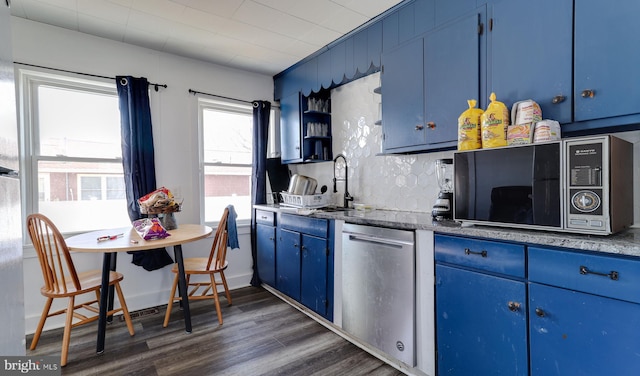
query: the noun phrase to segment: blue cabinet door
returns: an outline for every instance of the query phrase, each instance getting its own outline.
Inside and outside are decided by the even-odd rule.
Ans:
[[[575,121],[579,121],[640,113],[640,91],[637,86],[640,81],[640,51],[637,47],[640,33],[640,23],[637,18],[640,13],[640,1],[622,1],[608,2],[597,0],[581,0],[575,2],[575,63],[574,67],[575,81]],[[589,94],[588,90],[592,91],[593,95]]]
[[[556,120],[562,123],[572,122],[572,82],[573,0],[540,0],[532,2],[525,0],[500,1],[492,7],[492,25],[489,35],[491,50],[488,94],[495,92],[499,100],[505,103],[510,110],[514,102],[527,99],[533,99],[541,106],[543,118]],[[610,4],[608,8],[617,8]]]
[[[283,163],[299,162],[302,158],[301,149],[301,124],[300,101],[300,92],[295,93],[280,99],[281,119],[280,125],[281,135],[281,158]]]
[[[438,371],[439,375],[528,375],[527,340],[526,294],[524,282],[499,277],[443,265],[436,264],[436,320]]]
[[[301,273],[300,238],[300,233],[283,229],[279,229],[280,233],[277,244],[276,260],[277,268],[277,277],[276,286],[278,290],[296,300],[300,301],[300,281]]]
[[[261,224],[256,224],[257,254],[257,264],[259,276],[261,281],[273,287],[276,287],[276,271],[275,248],[275,235],[276,231],[275,227]]]
[[[636,304],[539,284],[533,283],[529,285],[530,302],[529,306],[531,353],[531,376],[578,375],[636,375],[640,369],[640,305]]]
[[[466,100],[473,99],[480,101],[480,79],[479,75],[480,53],[480,40],[481,36],[478,32],[479,23],[484,16],[484,9],[482,14],[474,12],[444,27],[428,33],[425,39],[424,57],[425,65],[425,104],[426,140],[430,148],[449,147],[457,144],[457,120],[460,114],[468,108]]]
[[[302,234],[301,261],[301,303],[323,316],[327,316],[328,302],[327,292],[328,272],[328,248],[327,239]]]
[[[435,18],[436,26],[444,24],[476,8],[477,2],[481,4],[481,1],[473,0],[436,0],[435,5]]]
[[[423,59],[423,40],[419,38],[383,55],[383,68],[381,77],[382,85],[382,123],[384,136],[383,147],[384,151],[394,151],[394,149],[423,145],[426,143],[426,132],[424,128]]]

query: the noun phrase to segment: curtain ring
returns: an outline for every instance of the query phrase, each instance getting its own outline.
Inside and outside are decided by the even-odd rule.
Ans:
[[[253,107],[256,108],[257,108],[261,105],[260,104],[258,101],[254,101],[253,103]]]
[[[128,82],[127,78],[123,77],[120,79],[120,83],[122,86],[126,86],[128,83]]]

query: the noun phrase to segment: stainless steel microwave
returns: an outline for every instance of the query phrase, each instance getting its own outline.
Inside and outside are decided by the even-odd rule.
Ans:
[[[616,137],[608,135],[565,139],[561,141],[499,148],[454,152],[454,220],[466,223],[602,235],[612,234],[627,228],[633,224],[633,144]]]

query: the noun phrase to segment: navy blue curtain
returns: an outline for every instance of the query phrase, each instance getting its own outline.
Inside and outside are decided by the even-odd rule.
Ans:
[[[156,189],[156,182],[152,128],[148,91],[148,82],[146,78],[136,78],[129,76],[117,76],[116,81],[121,119],[122,158],[123,162],[126,197],[129,217],[133,221],[142,217],[137,201],[141,197]],[[129,252],[133,255],[133,263],[149,271],[159,269],[174,262],[163,247],[150,251]]]
[[[267,155],[267,143],[269,123],[271,107],[271,103],[267,101],[253,101],[253,155],[252,188],[251,192],[252,196],[252,204],[266,204],[266,177]],[[251,220],[251,238],[253,265],[253,276],[250,284],[254,286],[259,286],[261,282],[258,274],[257,259],[257,251],[256,224],[255,211],[252,209]]]

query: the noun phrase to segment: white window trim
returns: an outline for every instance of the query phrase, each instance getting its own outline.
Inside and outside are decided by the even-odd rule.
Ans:
[[[198,141],[199,149],[198,153],[199,175],[199,194],[200,206],[200,222],[213,227],[217,229],[218,221],[212,222],[205,222],[204,173],[206,166],[252,167],[252,163],[246,164],[209,163],[204,163],[204,135],[203,110],[210,109],[220,111],[226,111],[234,113],[243,113],[252,116],[253,112],[251,104],[246,103],[240,104],[241,101],[229,101],[206,98],[199,96],[197,99],[198,123]],[[240,219],[236,222],[238,227],[250,226],[250,219]]]
[[[52,73],[45,69],[29,69],[18,67],[17,78],[20,102],[20,132],[19,136],[21,147],[20,166],[22,179],[21,180],[23,219],[29,214],[38,211],[38,171],[37,166],[40,161],[71,162],[111,162],[122,163],[122,158],[107,159],[103,158],[72,158],[61,156],[40,156],[38,128],[32,123],[37,120],[38,101],[35,91],[39,85],[46,84],[59,87],[64,87],[74,90],[80,89],[117,96],[117,89],[114,81],[101,78],[93,78],[89,80],[80,75],[61,73]],[[23,237],[25,244],[28,238],[25,227]]]

